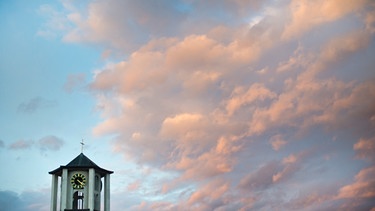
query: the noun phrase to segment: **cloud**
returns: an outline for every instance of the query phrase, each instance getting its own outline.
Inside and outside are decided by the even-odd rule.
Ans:
[[[73,92],[76,89],[85,85],[85,81],[86,75],[82,73],[77,73],[79,74],[74,74],[68,75],[67,79],[64,85],[64,90],[69,93]]]
[[[250,174],[242,179],[239,184],[240,188],[251,190],[251,189],[256,190],[260,190],[268,188],[273,182],[273,177],[281,167],[280,166],[276,161],[272,161],[261,167],[253,173]]]
[[[3,190],[1,191],[0,192],[0,201],[1,207],[0,209],[6,211],[6,210],[19,211],[29,211],[36,210],[45,211],[49,210],[49,194],[50,194],[49,190],[31,191],[26,191],[19,194],[15,192]]]
[[[9,191],[1,191],[0,194],[0,201],[2,205],[2,209],[5,210],[24,210],[25,208],[25,204],[24,207],[20,201],[21,201],[18,197],[17,193]]]
[[[375,207],[374,198],[375,200],[375,181],[374,177],[375,171],[375,165],[367,168],[362,169],[355,177],[355,181],[351,184],[349,184],[339,189],[336,199],[346,199],[345,203],[342,204],[342,208],[349,209],[358,209],[369,210]]]
[[[195,207],[198,209],[202,209],[203,206],[206,211],[208,209],[213,210],[217,209],[225,204],[225,194],[229,189],[229,184],[219,179],[220,180],[214,180],[210,182],[203,187],[191,194],[187,202],[189,207]]]
[[[9,147],[9,149],[16,150],[30,149],[34,144],[35,143],[31,140],[19,140],[17,141],[12,143]]]
[[[302,151],[296,155],[292,154],[282,159],[283,169],[279,171],[275,174],[272,176],[272,180],[274,183],[278,183],[287,180],[291,179],[293,175],[294,174],[300,170],[308,157],[311,156],[311,151]]]
[[[375,160],[375,137],[373,137],[369,139],[361,139],[356,143],[354,144],[353,148],[356,152],[356,158],[368,160],[374,162]]]
[[[345,186],[341,188],[339,192],[337,197],[340,198],[375,198],[375,181],[374,177],[375,171],[375,166],[373,166],[361,170],[355,177],[355,182],[351,184]]]
[[[243,106],[247,107],[247,105],[255,104],[254,103],[254,101],[259,100],[259,101],[263,101],[267,99],[271,99],[276,97],[276,94],[269,90],[262,84],[255,83],[255,84],[250,85],[252,86],[247,89],[249,90],[244,90],[244,87],[236,87],[233,92],[231,97],[226,107],[227,110],[229,115],[231,115],[237,110],[241,107]]]
[[[328,1],[321,0],[313,2],[309,1],[299,1],[295,0],[290,3],[289,7],[291,14],[291,19],[290,24],[286,26],[282,36],[286,39],[297,37],[320,25],[328,23],[339,19],[361,9],[366,5],[367,1],[363,0],[352,2],[354,1],[341,1],[337,0],[326,2]]]
[[[47,39],[53,39],[57,38],[62,35],[60,34],[63,32],[68,30],[72,27],[69,23],[64,14],[64,12],[60,11],[59,11],[53,6],[46,4],[44,4],[38,7],[37,13],[41,16],[45,17],[47,20],[38,30],[36,34]]]
[[[132,206],[129,210],[139,211],[156,210],[160,211],[165,210],[171,210],[175,209],[175,205],[169,202],[160,202],[150,203],[143,201],[140,204]]]
[[[141,181],[139,180],[138,180],[134,181],[135,182],[129,184],[127,188],[127,190],[131,192],[134,191],[138,190],[139,189],[141,185]]]
[[[41,150],[47,150],[56,151],[60,150],[60,148],[64,145],[64,141],[61,139],[55,136],[50,135],[52,136],[48,136],[41,138],[38,142],[39,146]]]
[[[359,84],[351,84],[328,76],[320,78],[324,74],[331,75],[327,72],[334,68],[338,61],[342,61],[349,57],[356,52],[361,50],[366,47],[368,35],[359,32],[349,34],[329,41],[321,51],[315,58],[310,55],[301,64],[304,68],[302,72],[294,79],[290,78],[284,81],[285,85],[283,91],[272,101],[270,106],[265,108],[259,107],[254,111],[251,127],[252,132],[257,133],[263,133],[269,127],[277,127],[281,125],[297,126],[298,127],[303,126],[310,127],[316,124],[330,124],[332,128],[342,127],[349,119],[353,119],[355,114],[350,112],[353,108],[357,106],[357,102],[361,102],[360,108],[361,112],[370,112],[373,101],[362,96],[374,96],[373,87],[370,81]],[[305,65],[306,61],[308,66]]]
[[[123,50],[123,49],[130,50],[134,49],[146,41],[150,36],[154,37],[166,35],[172,35],[179,31],[179,26],[184,19],[185,15],[182,9],[184,6],[182,2],[178,2],[160,1],[153,3],[141,1],[133,2],[127,2],[115,0],[111,0],[110,3],[103,1],[90,2],[84,14],[74,4],[65,2],[65,8],[68,12],[68,22],[76,27],[67,30],[63,40],[71,42],[86,42],[106,44],[110,47]]]
[[[265,190],[274,185],[281,182],[286,182],[287,180],[291,180],[294,174],[297,173],[304,163],[311,155],[311,151],[303,151],[296,154],[292,154],[282,159],[282,161],[271,161],[262,166],[255,171],[243,177],[240,182],[239,185],[240,188],[245,189],[251,191]]]
[[[35,112],[41,109],[45,109],[50,108],[57,106],[57,102],[52,100],[48,100],[40,97],[35,97],[26,102],[21,103],[18,107],[18,111],[24,113],[28,113],[30,114]]]
[[[96,136],[114,134],[113,150],[139,165],[157,169],[166,175],[163,179],[142,181],[142,188],[148,182],[157,190],[155,194],[146,193],[147,199],[135,201],[130,207],[134,210],[174,210],[179,208],[203,210],[241,210],[257,209],[271,210],[278,206],[284,208],[324,210],[338,209],[355,200],[355,192],[361,199],[372,192],[371,169],[359,172],[354,183],[346,186],[339,186],[356,174],[355,169],[365,163],[373,163],[371,142],[373,138],[375,88],[372,58],[374,52],[373,5],[367,1],[346,2],[334,1],[317,1],[313,3],[306,1],[234,1],[202,2],[198,1],[149,3],[140,0],[135,3],[111,0],[109,4],[103,1],[90,2],[82,8],[71,2],[65,2],[65,11],[69,21],[74,27],[67,30],[64,37],[66,41],[94,43],[109,52],[117,52],[123,60],[116,59],[94,72],[90,88],[97,99],[97,109],[103,119],[92,131]],[[66,87],[74,87],[82,76],[72,77]],[[126,187],[131,190],[137,190],[141,184],[137,180]],[[316,187],[322,184],[334,184],[325,189]],[[58,142],[52,142],[50,149],[58,149]],[[353,150],[357,157],[368,161],[353,159]],[[366,207],[367,200],[358,202]]]
[[[56,136],[50,135],[51,136],[46,136],[40,139],[36,142],[32,140],[19,140],[10,144],[9,149],[14,150],[21,150],[30,149],[34,147],[38,147],[40,150],[45,151],[58,151],[64,145],[64,141]]]
[[[210,131],[216,130],[214,128],[210,129],[210,127],[215,127],[209,124],[211,123],[205,117],[199,114],[179,114],[173,117],[168,117],[163,121],[161,130],[160,131],[160,137],[164,139],[171,140],[178,140],[177,147],[178,149],[185,150],[180,153],[189,154],[195,154],[195,150],[202,150],[206,149],[211,145],[210,141],[212,138]],[[205,127],[205,131],[201,130]],[[196,143],[192,145],[192,142],[196,142]]]
[[[4,141],[2,140],[0,140],[0,148],[4,148],[5,146]]]
[[[276,151],[280,150],[283,146],[287,144],[287,141],[284,140],[282,136],[283,135],[275,135],[271,137],[270,142],[272,146],[272,148]]]

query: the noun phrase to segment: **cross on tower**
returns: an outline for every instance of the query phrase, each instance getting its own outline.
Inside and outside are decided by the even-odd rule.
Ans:
[[[80,141],[81,147],[81,153],[83,153],[84,142],[83,138],[81,142]]]

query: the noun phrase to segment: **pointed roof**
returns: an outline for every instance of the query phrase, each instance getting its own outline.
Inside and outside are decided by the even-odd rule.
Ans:
[[[81,152],[78,156],[65,166],[68,167],[98,167],[97,165],[86,156],[82,153]]]
[[[59,176],[61,176],[62,172],[63,169],[78,170],[86,170],[92,168],[94,168],[96,172],[103,176],[106,174],[111,174],[114,172],[102,168],[97,165],[86,156],[82,153],[80,153],[80,154],[65,166],[61,166],[58,168],[48,173],[51,174],[55,174]]]

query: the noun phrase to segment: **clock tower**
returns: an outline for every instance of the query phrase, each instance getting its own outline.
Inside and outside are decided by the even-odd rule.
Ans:
[[[97,165],[82,153],[79,155],[66,165],[49,172],[52,176],[51,199],[51,211],[57,211],[57,201],[59,185],[58,186],[60,180],[60,211],[100,211],[101,205],[101,192],[104,191],[104,211],[110,211],[110,175],[114,172],[102,168]]]

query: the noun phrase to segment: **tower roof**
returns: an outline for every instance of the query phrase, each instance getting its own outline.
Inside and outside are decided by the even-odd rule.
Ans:
[[[61,176],[62,172],[63,169],[78,170],[86,170],[92,168],[94,168],[98,174],[99,173],[102,177],[103,176],[106,174],[111,174],[114,172],[102,168],[97,165],[86,156],[82,153],[80,153],[80,154],[65,166],[61,166],[58,168],[54,170],[49,172],[49,174],[54,174],[60,176]]]

